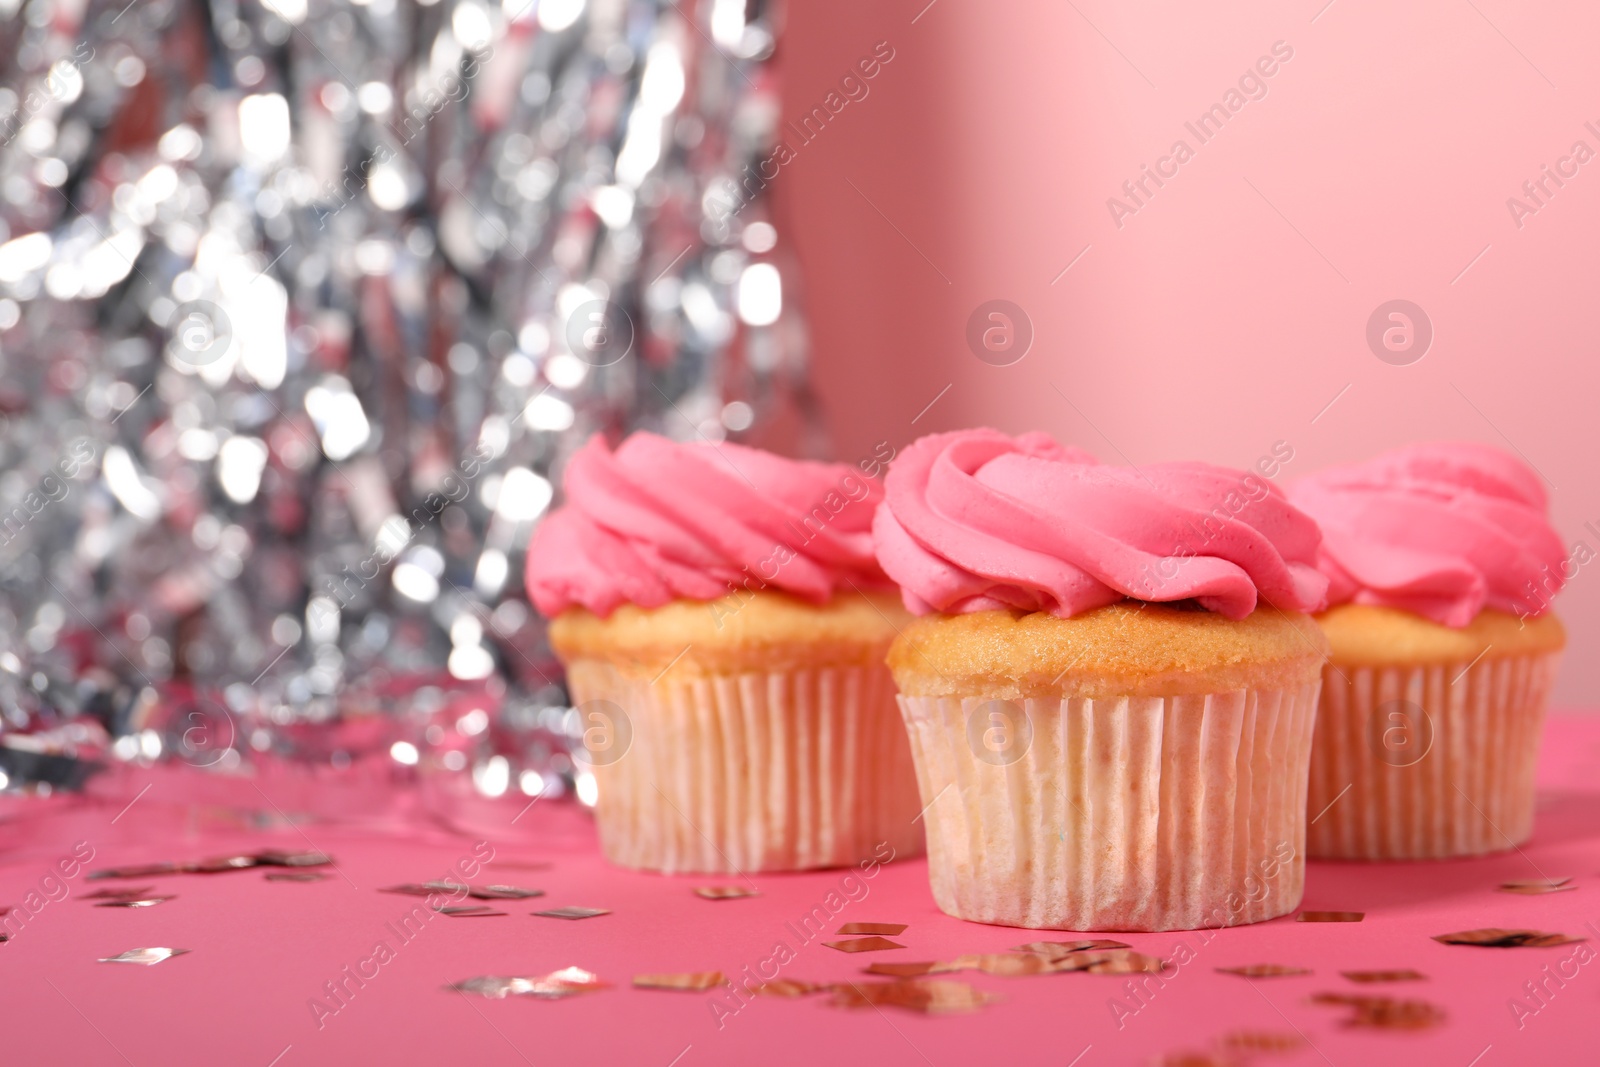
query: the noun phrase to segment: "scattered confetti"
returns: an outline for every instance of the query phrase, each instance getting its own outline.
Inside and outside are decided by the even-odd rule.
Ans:
[[[1350,1007],[1353,1013],[1343,1020],[1345,1026],[1381,1029],[1397,1029],[1412,1030],[1428,1028],[1442,1024],[1447,1019],[1443,1010],[1428,1002],[1419,1000],[1404,1000],[1390,997],[1335,993],[1317,993],[1312,998],[1312,1002],[1321,1005]]]
[[[270,866],[299,867],[329,866],[333,864],[333,859],[326,854],[316,851],[291,852],[280,850],[267,850],[253,854],[257,864]]]
[[[1504,882],[1498,886],[1498,891],[1526,895],[1539,895],[1578,889],[1570,877],[1559,879],[1542,879]]]
[[[1550,933],[1533,930],[1511,930],[1495,928],[1484,928],[1433,936],[1434,940],[1447,944],[1505,948],[1518,947],[1550,947],[1582,941],[1587,939],[1559,933]]]
[[[841,935],[883,935],[892,936],[901,934],[908,928],[906,924],[859,922],[852,922],[839,927],[837,933]]]
[[[1038,975],[1058,972],[1064,969],[1061,961],[1030,953],[991,953],[964,955],[949,963],[937,965],[936,971],[976,970],[992,975],[1009,977]]]
[[[378,891],[424,897],[438,894],[463,895],[482,900],[505,900],[534,898],[546,895],[544,890],[505,885],[472,886],[465,883],[438,880],[420,883],[405,883],[382,888]]]
[[[754,993],[758,995],[786,998],[796,998],[832,990],[832,984],[790,979],[778,979],[755,987]]]
[[[1064,971],[1086,971],[1093,974],[1118,975],[1140,973],[1160,974],[1169,968],[1165,960],[1128,949],[1090,951],[1076,953],[1056,963],[1056,969]]]
[[[949,1014],[975,1011],[996,999],[963,982],[945,980],[838,983],[833,988],[832,1006],[850,1008],[873,1007],[896,1007],[925,1014]]]
[[[317,872],[307,871],[305,872],[269,872],[265,874],[265,880],[273,882],[314,882],[328,880],[330,876]]]
[[[235,870],[247,869],[259,865],[256,857],[247,855],[213,857],[181,865],[181,873],[222,873]]]
[[[601,980],[593,973],[574,966],[570,966],[545,976],[531,977],[509,976],[481,976],[467,979],[446,987],[452,990],[498,999],[508,996],[530,996],[546,999],[557,999],[578,994],[609,988],[609,984]]]
[[[1083,949],[1057,954],[1022,952],[967,954],[948,961],[874,963],[865,968],[865,973],[903,979],[968,970],[978,971],[992,975],[1011,977],[1073,972],[1106,974],[1160,973],[1167,969],[1166,961],[1130,950],[1119,942],[1097,941],[1065,944],[1108,944],[1120,947],[1108,949]]]
[[[532,915],[571,920],[585,919],[610,914],[608,909],[569,906],[534,912]]]
[[[156,887],[152,885],[133,887],[119,887],[105,888],[81,895],[79,899],[88,900],[130,900],[146,897],[153,893]],[[0,914],[4,914],[4,910],[0,910]]]
[[[508,912],[501,911],[482,905],[460,905],[456,906],[445,906],[434,910],[441,914],[452,917],[502,917],[508,915]]]
[[[192,950],[163,947],[149,947],[129,950],[112,957],[100,958],[98,962],[153,965],[179,955],[185,954]]]
[[[333,864],[332,858],[323,853],[314,851],[290,852],[279,850],[265,850],[255,853],[216,857],[179,863],[165,862],[100,869],[90,872],[87,877],[91,880],[135,878],[146,878],[159,875],[194,873],[206,874],[248,869],[259,866],[298,867],[328,866]]]
[[[1050,957],[1060,957],[1076,952],[1092,950],[1127,949],[1131,945],[1118,941],[1101,939],[1072,941],[1037,941],[1015,947],[1015,951],[1029,952]]]
[[[873,936],[840,941],[824,942],[826,946],[843,952],[854,953],[904,948],[905,946],[883,937]]]
[[[443,893],[455,895],[467,892],[472,888],[464,883],[455,883],[444,881],[434,881],[422,883],[406,883],[385,887],[380,887],[379,891],[383,892],[425,897]]]
[[[741,886],[726,885],[724,886],[708,886],[696,887],[693,891],[696,895],[704,899],[713,900],[733,899],[760,896],[757,890]]]
[[[450,990],[479,995],[490,998],[500,999],[510,995],[533,995],[535,986],[542,981],[537,978],[505,976],[477,976],[446,986]],[[572,992],[582,991],[574,988]]]
[[[506,885],[489,885],[480,887],[474,886],[468,888],[468,895],[473,898],[486,900],[493,899],[509,900],[535,898],[545,895],[544,890],[532,889]]]
[[[864,969],[866,973],[877,975],[901,978],[917,977],[959,968],[955,968],[950,965],[934,961],[927,962],[907,962],[901,963],[875,962]]]
[[[656,974],[635,976],[632,984],[639,988],[687,991],[702,991],[728,985],[727,979],[721,971],[673,974]]]
[[[1340,973],[1347,979],[1354,982],[1366,984],[1426,980],[1427,976],[1413,969],[1397,969],[1395,970],[1345,971]]]
[[[87,876],[89,880],[136,878],[146,878],[152,876],[179,873],[183,871],[180,865],[168,862],[92,870]]]
[[[417,883],[408,883],[378,888],[378,892],[418,896],[430,896],[439,891],[433,889],[429,889],[425,885]]]
[[[1330,923],[1361,922],[1364,918],[1364,912],[1342,911],[1311,911],[1307,910],[1300,913],[1297,917],[1298,922],[1326,922]]]
[[[173,899],[173,896],[158,896],[145,898],[123,898],[107,900],[99,902],[94,906],[102,908],[141,908],[154,906]]]
[[[989,953],[964,955],[949,961],[892,963],[875,963],[864,969],[866,973],[885,976],[905,978],[918,977],[929,974],[974,970],[998,976],[1030,976],[1061,972],[1075,968],[1064,965],[1061,960],[1053,960],[1040,955],[1028,953]]]
[[[1279,1031],[1236,1031],[1225,1035],[1216,1042],[1224,1050],[1246,1053],[1274,1053],[1289,1052],[1305,1047],[1307,1041],[1300,1033]]]
[[[1215,969],[1220,973],[1231,974],[1249,978],[1283,977],[1307,975],[1313,973],[1311,970],[1293,966],[1268,963],[1231,967],[1223,967]]]

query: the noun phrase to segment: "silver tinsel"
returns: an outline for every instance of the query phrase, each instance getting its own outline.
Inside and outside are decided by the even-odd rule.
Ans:
[[[485,794],[571,785],[560,675],[521,591],[522,554],[533,526],[554,501],[564,460],[589,434],[647,428],[676,437],[782,434],[809,446],[803,339],[759,164],[773,144],[778,107],[770,64],[777,26],[759,0],[363,0],[0,0],[0,541],[0,774],[72,785],[99,748],[128,760],[172,756],[219,769],[274,753],[339,765],[366,756],[469,772]]]

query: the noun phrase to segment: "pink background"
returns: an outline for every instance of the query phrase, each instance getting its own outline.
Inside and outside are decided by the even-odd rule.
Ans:
[[[849,103],[773,182],[804,270],[817,382],[839,456],[869,455],[874,443],[975,424],[1045,430],[1118,463],[1190,457],[1246,467],[1283,440],[1295,450],[1282,479],[1420,438],[1475,438],[1521,452],[1549,480],[1560,535],[1599,551],[1600,497],[1590,436],[1599,368],[1591,307],[1600,273],[1600,159],[1589,163],[1518,229],[1505,202],[1581,139],[1600,152],[1586,121],[1600,122],[1600,71],[1591,60],[1600,10],[1584,4],[1520,5],[1494,0],[1236,2],[1224,5],[1007,2],[810,0],[790,6],[784,61],[786,119],[808,112],[881,40],[896,51],[861,101]],[[1600,706],[1600,664],[1578,653],[1600,629],[1600,564],[1579,571],[1559,604],[1573,636],[1556,699],[1570,706]],[[1036,331],[1031,351],[1013,366],[987,366],[966,347],[966,321],[977,305],[995,298],[1020,304]],[[1382,363],[1365,344],[1365,324],[1377,305],[1398,297],[1419,303],[1435,326],[1432,349],[1408,367]],[[1207,145],[1184,129],[1280,40],[1295,53]],[[1105,203],[1182,136],[1198,151],[1120,230]]]

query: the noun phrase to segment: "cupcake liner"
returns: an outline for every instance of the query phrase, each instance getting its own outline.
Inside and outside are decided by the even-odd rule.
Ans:
[[[996,704],[982,697],[900,697],[926,810],[930,879],[938,906],[961,919],[1023,927],[1088,931],[1201,929],[1262,921],[1291,911],[1302,898],[1306,772],[1319,681],[1290,688],[1169,697],[1040,698],[1003,702],[1024,711],[1031,737],[1012,763],[981,758],[982,720]]]
[[[596,809],[603,852],[616,865],[664,872],[745,873],[845,866],[876,855],[885,844],[900,858],[923,852],[915,778],[905,734],[893,705],[894,680],[883,665],[840,666],[715,675],[670,672],[654,681],[597,659],[570,663],[567,674],[577,703],[606,700],[625,710],[631,735],[625,750],[590,753],[599,794]]]
[[[1380,668],[1327,665],[1311,760],[1307,841],[1310,857],[1368,860],[1442,858],[1508,850],[1527,840],[1532,831],[1536,764],[1545,708],[1559,656],[1559,652],[1499,657],[1480,661]]]

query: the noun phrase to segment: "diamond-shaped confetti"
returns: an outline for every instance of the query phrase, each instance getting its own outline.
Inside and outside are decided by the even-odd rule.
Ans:
[[[1029,952],[1053,958],[1060,957],[1076,952],[1095,950],[1124,949],[1132,947],[1126,943],[1113,940],[1096,939],[1092,940],[1062,941],[1038,941],[1016,946],[1015,951]]]
[[[1216,968],[1219,973],[1231,974],[1249,978],[1282,977],[1308,975],[1312,973],[1309,969],[1281,964],[1265,963],[1240,966]]]
[[[153,965],[182,954],[185,954],[192,950],[163,947],[149,947],[128,950],[112,957],[100,958],[98,962]]]
[[[791,979],[778,979],[756,987],[753,992],[758,995],[786,998],[797,998],[831,990],[833,984]]]
[[[1393,970],[1343,971],[1342,976],[1351,981],[1364,984],[1368,984],[1425,980],[1427,976],[1413,969],[1396,969]]]
[[[221,873],[250,868],[260,865],[260,861],[255,855],[234,855],[207,858],[200,861],[181,865],[181,870],[190,873]]]
[[[265,850],[254,854],[253,858],[261,865],[292,867],[308,867],[333,865],[333,859],[326,854],[316,851],[303,851]]]
[[[177,864],[166,862],[109,868],[92,871],[87,876],[89,880],[136,878],[147,878],[153,876],[180,873],[181,869]]]
[[[457,906],[447,906],[435,909],[438,913],[451,917],[467,918],[484,917],[504,917],[509,913],[482,905],[461,905]]]
[[[949,965],[933,961],[924,962],[875,962],[864,969],[866,973],[883,976],[902,978],[919,977],[952,969]]]
[[[1115,949],[1075,953],[1055,963],[1056,970],[1066,971],[1085,971],[1094,974],[1122,975],[1140,973],[1160,974],[1169,968],[1161,958],[1126,949]]]
[[[1504,882],[1497,887],[1499,891],[1524,895],[1537,895],[1576,890],[1577,886],[1573,884],[1571,878],[1543,879]]]
[[[505,900],[526,899],[538,897],[545,895],[544,890],[525,888],[507,885],[471,886],[468,891],[468,895],[476,899],[493,900]]]
[[[593,973],[573,965],[544,976],[479,976],[453,984],[446,988],[465,993],[471,993],[497,999],[509,996],[531,996],[544,999],[557,999],[578,994],[609,988],[609,984],[601,980]]]
[[[860,922],[852,922],[839,927],[837,933],[841,935],[881,935],[894,936],[903,933],[907,928],[907,924]]]
[[[1511,930],[1496,928],[1482,928],[1433,936],[1434,940],[1447,944],[1502,948],[1523,947],[1550,947],[1583,941],[1587,938],[1531,930]]]
[[[742,886],[732,885],[720,885],[718,886],[706,886],[696,887],[693,891],[696,895],[704,899],[713,900],[736,899],[759,896],[759,892],[754,889]]]
[[[635,976],[632,984],[639,988],[687,991],[700,991],[728,985],[727,979],[721,971],[673,974],[655,974]]]
[[[840,941],[824,942],[826,946],[843,952],[852,953],[887,950],[904,948],[905,946],[883,937],[874,936]]]
[[[532,915],[570,920],[579,920],[611,914],[608,909],[569,906],[560,908],[538,911]]]
[[[894,1007],[925,1014],[949,1014],[975,1011],[996,999],[963,982],[947,980],[923,981],[855,982],[835,984],[832,1005],[839,1007]]]
[[[383,892],[424,897],[441,894],[458,895],[467,893],[471,888],[466,884],[443,881],[431,881],[423,883],[405,883],[392,886],[380,887],[379,891]]]
[[[937,971],[975,970],[992,975],[1013,977],[1037,975],[1060,972],[1062,963],[1034,953],[987,953],[963,955],[947,964],[938,965]]]
[[[1312,996],[1312,1003],[1352,1008],[1352,1014],[1343,1021],[1346,1026],[1367,1028],[1417,1030],[1440,1025],[1447,1017],[1442,1010],[1426,1001],[1401,999],[1384,996],[1373,996],[1337,993],[1319,993]]]
[[[1307,1042],[1303,1036],[1295,1032],[1269,1031],[1235,1031],[1221,1037],[1217,1043],[1224,1049],[1245,1053],[1282,1053],[1294,1051],[1305,1046]]]

